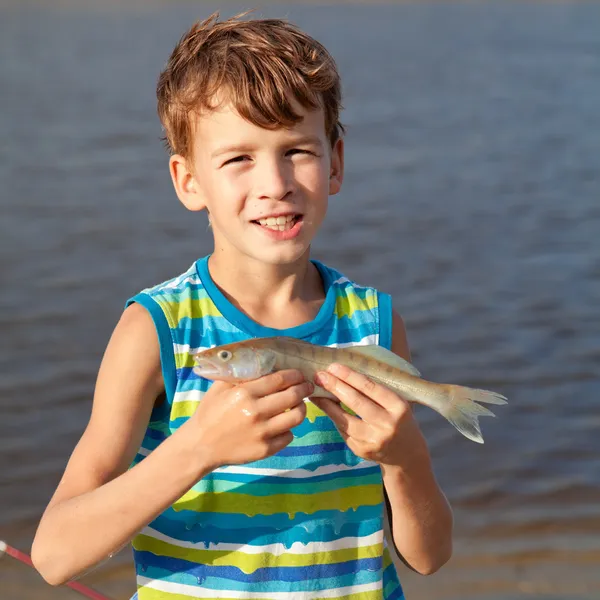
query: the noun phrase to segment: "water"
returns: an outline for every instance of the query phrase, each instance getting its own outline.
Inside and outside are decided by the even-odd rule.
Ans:
[[[400,569],[410,600],[438,597],[490,600],[600,598],[600,414],[598,410],[600,347],[600,39],[600,4],[529,3],[354,5],[265,5],[262,15],[288,16],[323,41],[337,58],[346,85],[347,173],[343,194],[333,198],[327,222],[314,245],[315,256],[345,271],[349,276],[392,293],[406,322],[416,364],[427,378],[492,388],[510,397],[510,406],[498,408],[499,419],[484,421],[484,447],[465,440],[430,410],[418,410],[439,478],[456,512],[455,558],[438,574],[425,580]],[[193,19],[207,16],[216,5],[177,2],[85,3],[61,2],[50,8],[34,2],[0,2],[0,179],[2,183],[0,233],[0,410],[0,538],[28,550],[38,519],[89,416],[94,379],[104,347],[126,298],[142,288],[178,273],[211,248],[205,219],[187,213],[176,200],[169,181],[154,100],[154,83],[173,45]],[[4,600],[74,598],[73,592],[46,587],[32,571],[4,560],[0,565]],[[125,599],[134,584],[128,550],[85,579],[106,593]],[[239,6],[227,4],[226,16],[237,12]]]

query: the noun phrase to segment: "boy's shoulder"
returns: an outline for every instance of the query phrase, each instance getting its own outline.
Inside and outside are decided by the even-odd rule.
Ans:
[[[359,293],[364,295],[375,294],[382,294],[382,292],[375,287],[367,285],[363,282],[358,282],[347,275],[343,272],[322,262],[313,259],[313,263],[316,263],[322,275],[325,275],[326,283],[333,285],[339,289],[347,291],[355,290]]]

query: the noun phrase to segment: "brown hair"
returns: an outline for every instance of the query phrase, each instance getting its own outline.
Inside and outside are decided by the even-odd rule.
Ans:
[[[341,83],[335,62],[324,46],[288,22],[276,19],[242,20],[246,13],[219,23],[217,12],[206,20],[195,23],[175,47],[157,85],[158,114],[165,131],[165,141],[170,152],[189,157],[192,153],[193,115],[216,108],[216,96],[223,90],[241,117],[258,126],[269,129],[293,126],[303,118],[294,109],[294,100],[308,111],[323,107],[326,132],[333,146],[344,130],[339,118],[341,107]]]

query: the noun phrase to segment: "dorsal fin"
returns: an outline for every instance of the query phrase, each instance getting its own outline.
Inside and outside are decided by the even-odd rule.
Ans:
[[[375,345],[367,345],[365,346],[354,346],[351,348],[352,352],[356,352],[362,354],[367,357],[384,363],[416,377],[421,377],[420,372],[412,364],[401,357],[381,346]]]

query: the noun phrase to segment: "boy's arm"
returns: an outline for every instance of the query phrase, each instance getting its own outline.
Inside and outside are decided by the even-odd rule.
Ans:
[[[208,473],[221,465],[248,462],[276,453],[293,440],[291,429],[303,421],[306,411],[303,399],[311,393],[313,388],[298,371],[282,371],[239,386],[217,382],[208,391],[193,416],[140,463],[128,470],[144,436],[155,400],[163,389],[158,341],[154,325],[145,308],[135,304],[126,309],[110,340],[99,372],[90,421],[40,522],[32,548],[32,558],[35,566],[48,583],[59,585],[83,573],[109,557],[132,539],[143,528]]]
[[[411,428],[411,453],[400,467],[381,464],[384,482],[386,499],[394,545],[402,561],[408,566],[422,574],[429,574],[436,571],[448,561],[452,553],[452,536],[453,520],[451,508],[444,494],[436,482],[427,445],[415,421],[415,426]],[[411,360],[404,323],[399,315],[393,311],[392,351],[406,360]]]
[[[203,475],[197,461],[184,460],[185,449],[184,439],[168,440],[134,469],[127,471],[142,441],[155,401],[163,389],[158,342],[154,326],[147,310],[135,303],[124,312],[109,342],[98,374],[91,417],[86,429],[71,456],[63,476],[40,522],[32,547],[32,559],[39,572],[50,584],[61,584],[102,561],[131,540],[134,535]]]

